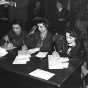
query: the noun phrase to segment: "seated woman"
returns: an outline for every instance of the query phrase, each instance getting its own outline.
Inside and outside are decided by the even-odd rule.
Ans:
[[[59,34],[56,35],[55,44],[56,51],[63,57],[65,57],[76,58],[81,56],[81,52],[83,49],[81,46],[79,39],[75,31],[71,29],[72,30],[68,29],[70,30],[65,30],[67,31],[63,34],[65,35],[57,35]]]
[[[23,30],[23,25],[21,20],[14,20],[11,24],[11,28],[10,32],[1,39],[1,46],[5,48],[9,49],[13,47],[18,47],[19,49],[22,45],[26,34],[26,31]]]
[[[44,52],[47,54],[50,50],[52,48],[53,40],[53,34],[48,31],[48,27],[47,20],[44,18],[38,17],[40,18],[35,18],[33,22],[34,22],[34,26],[32,27],[32,31],[29,33],[25,39],[25,44],[31,53],[36,53],[41,52],[45,53]]]

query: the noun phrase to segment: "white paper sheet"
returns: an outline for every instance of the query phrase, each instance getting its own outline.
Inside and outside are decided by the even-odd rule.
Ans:
[[[15,61],[14,59],[13,64],[26,64],[28,60],[29,61],[30,61],[30,57],[32,56],[28,55],[23,55],[19,54],[21,55],[16,56]]]
[[[45,58],[47,56],[48,52],[40,52],[36,54],[36,57],[43,58]]]
[[[61,57],[57,55],[48,55],[48,68],[51,69],[63,69],[68,68],[69,64],[69,59],[66,57]]]
[[[39,48],[32,48],[34,49],[30,49],[27,51],[31,54],[35,53],[41,49]]]
[[[5,49],[0,47],[0,57],[2,57],[8,54],[8,53]]]
[[[54,76],[56,74],[46,71],[45,71],[41,69],[37,69],[35,70],[30,73],[29,74],[29,75],[39,78],[43,79],[48,80]]]

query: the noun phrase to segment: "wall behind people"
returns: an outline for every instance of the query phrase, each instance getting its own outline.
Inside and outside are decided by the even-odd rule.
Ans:
[[[0,5],[0,38],[5,35],[8,31],[9,30],[8,25],[8,7],[7,7],[4,5]]]
[[[3,36],[7,33],[8,33],[9,29],[9,24],[7,20],[0,20],[0,40],[2,37]]]
[[[44,1],[46,0],[30,0],[29,7],[28,6],[29,12],[28,10],[29,14],[28,12],[29,16],[29,20],[32,21],[33,18],[38,17],[44,17],[45,15],[45,10],[44,3],[45,5]]]
[[[18,18],[23,20],[26,21],[28,20],[28,7],[30,0],[14,0],[16,3],[16,8],[14,7],[9,7],[9,20],[11,21],[15,19],[19,19]]]
[[[67,7],[68,3],[67,2],[69,1],[63,0],[45,0],[45,4],[46,2],[45,7],[46,8],[45,11],[46,9],[45,14],[47,18],[48,18],[51,23],[52,27],[52,29],[55,29],[53,30],[60,33],[63,32],[65,28],[66,28],[67,23],[70,19],[71,12],[70,11]],[[60,12],[58,9],[59,7],[61,10]],[[64,21],[59,21],[61,19]],[[59,5],[57,4],[60,3]],[[64,27],[63,25],[64,23]],[[60,4],[61,4],[61,5],[60,6]],[[62,30],[63,28],[63,31]]]

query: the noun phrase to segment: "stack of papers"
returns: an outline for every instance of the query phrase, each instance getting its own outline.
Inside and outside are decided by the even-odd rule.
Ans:
[[[13,64],[26,64],[28,60],[29,61],[30,61],[30,57],[32,56],[28,55],[23,55],[19,54],[21,55],[16,56],[15,61],[14,59]]]
[[[32,72],[28,74],[30,75],[38,78],[40,78],[46,80],[48,80],[56,74],[46,71],[45,71],[41,69],[37,69]]]
[[[8,54],[8,51],[7,53],[6,49],[0,47],[0,57],[2,57]]]
[[[55,52],[53,55],[48,55],[48,68],[51,69],[63,69],[68,68],[69,64],[69,58],[65,57],[61,57],[58,55],[56,54],[55,56]]]

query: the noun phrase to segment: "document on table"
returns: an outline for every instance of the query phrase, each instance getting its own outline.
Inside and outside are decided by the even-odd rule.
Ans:
[[[7,50],[1,47],[0,48],[0,57],[2,57],[8,54]]]
[[[36,57],[43,58],[45,58],[47,56],[48,52],[40,52],[36,54]]]
[[[26,64],[28,60],[29,61],[30,61],[30,57],[32,56],[28,55],[23,55],[19,54],[21,55],[16,56],[15,61],[14,59],[13,64]]]
[[[48,55],[48,68],[51,69],[63,69],[68,68],[69,64],[69,59],[64,57],[56,57],[52,55]]]
[[[46,80],[48,80],[54,76],[56,74],[46,71],[45,71],[41,69],[37,69],[35,70],[30,73],[29,74],[29,75],[39,78]]]
[[[41,49],[39,48],[33,48],[35,49],[30,49],[28,50],[29,54],[31,54],[35,53]]]

